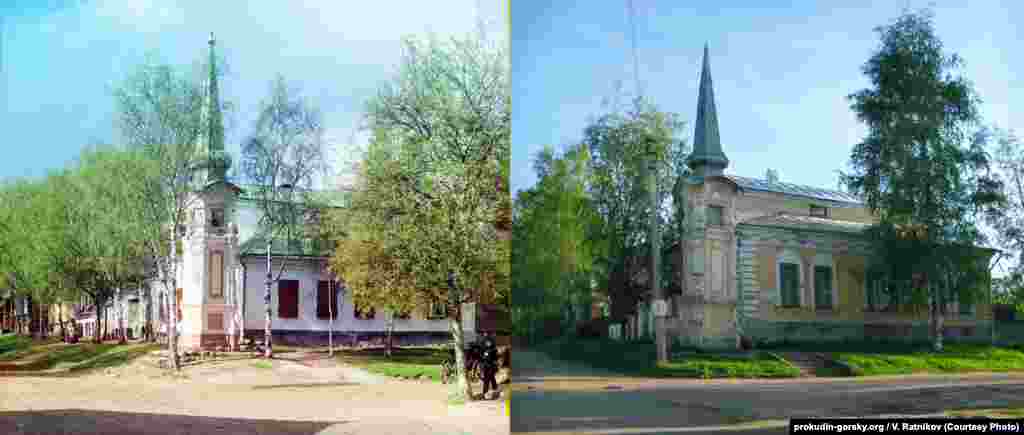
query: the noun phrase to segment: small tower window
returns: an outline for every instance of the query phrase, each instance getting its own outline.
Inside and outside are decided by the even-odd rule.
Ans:
[[[710,225],[720,226],[723,225],[723,207],[719,206],[708,206],[707,211],[707,224]]]
[[[829,209],[826,207],[811,205],[810,208],[810,216],[817,217],[821,217],[825,218],[829,217]]]
[[[224,209],[212,209],[211,214],[210,223],[212,227],[217,228],[222,228],[224,225]]]

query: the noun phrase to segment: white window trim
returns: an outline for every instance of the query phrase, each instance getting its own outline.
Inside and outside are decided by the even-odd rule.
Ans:
[[[775,264],[776,284],[776,294],[777,298],[776,303],[777,306],[783,306],[782,301],[781,270],[780,265],[784,263],[791,264],[796,264],[798,267],[798,287],[797,295],[798,297],[797,306],[804,306],[804,299],[803,295],[804,279],[803,261],[798,252],[792,248],[782,248],[777,256]]]

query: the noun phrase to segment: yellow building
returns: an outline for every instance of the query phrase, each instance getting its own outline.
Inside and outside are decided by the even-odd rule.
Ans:
[[[869,281],[866,270],[870,247],[861,232],[875,221],[859,198],[844,192],[782,182],[775,176],[759,179],[723,174],[730,162],[721,149],[708,55],[705,47],[693,151],[687,160],[694,176],[679,181],[674,193],[676,200],[691,210],[682,244],[671,248],[667,260],[674,266],[665,327],[670,338],[683,345],[710,348],[735,348],[746,342],[753,345],[780,342],[887,340],[915,341],[928,340],[927,313],[904,298],[908,292],[888,286],[885,281]],[[952,339],[990,340],[992,336],[992,310],[986,301],[972,304],[952,302],[947,308],[945,333]],[[654,319],[651,298],[646,298],[630,321],[631,336],[653,337]]]

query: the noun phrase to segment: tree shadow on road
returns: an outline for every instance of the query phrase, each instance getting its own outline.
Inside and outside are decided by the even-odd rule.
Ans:
[[[162,434],[285,434],[306,435],[317,434],[333,424],[346,423],[338,421],[298,421],[212,417],[124,412],[71,409],[60,410],[0,412],[0,433],[9,434],[135,434],[152,435]]]

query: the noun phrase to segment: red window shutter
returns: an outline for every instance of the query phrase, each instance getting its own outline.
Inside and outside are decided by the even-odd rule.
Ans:
[[[281,318],[298,318],[298,292],[299,284],[297,280],[280,280],[278,284],[279,292],[279,312],[278,316]]]

